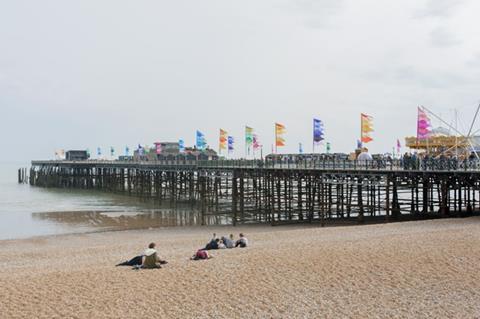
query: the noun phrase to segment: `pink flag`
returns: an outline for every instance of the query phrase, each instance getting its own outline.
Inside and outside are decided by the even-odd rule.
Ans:
[[[260,149],[261,147],[261,146],[258,135],[257,134],[253,134],[253,149],[256,150]]]
[[[418,110],[417,129],[417,139],[428,139],[431,135],[431,124],[430,119],[426,113],[419,106]]]

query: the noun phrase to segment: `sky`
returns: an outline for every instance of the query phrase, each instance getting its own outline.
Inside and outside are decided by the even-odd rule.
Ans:
[[[471,0],[413,0],[395,1],[363,0],[245,0],[163,1],[81,0],[0,1],[0,145],[3,160],[52,159],[56,149],[106,149],[112,146],[121,154],[127,144],[132,149],[138,144],[151,144],[156,141],[177,141],[182,137],[188,146],[194,143],[196,129],[204,132],[211,148],[218,148],[218,129],[223,128],[237,139],[235,157],[244,156],[244,126],[254,127],[264,147],[264,154],[269,153],[274,140],[274,122],[286,125],[286,146],[277,150],[282,153],[297,152],[299,142],[307,153],[312,150],[312,118],[319,118],[325,123],[325,136],[334,152],[352,152],[360,133],[360,112],[366,113],[374,117],[373,141],[367,145],[372,153],[390,152],[397,141],[416,134],[417,106],[424,105],[451,124],[455,108],[459,115],[459,128],[466,132],[480,100],[480,21],[476,16],[480,9],[480,2]]]

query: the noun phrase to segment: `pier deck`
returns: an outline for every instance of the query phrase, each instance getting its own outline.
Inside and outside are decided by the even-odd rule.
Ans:
[[[401,161],[383,162],[329,161],[307,162],[274,162],[255,160],[221,160],[217,161],[169,161],[147,162],[97,161],[32,161],[29,182],[33,186],[48,187],[94,189],[156,200],[163,202],[190,202],[199,212],[203,223],[213,216],[221,216],[230,224],[258,222],[274,224],[304,222],[325,224],[334,221],[353,221],[361,223],[371,220],[380,221],[472,215],[479,210],[480,186],[480,169],[476,163],[458,163],[454,166],[450,165],[432,166],[418,165],[412,169],[407,169]]]

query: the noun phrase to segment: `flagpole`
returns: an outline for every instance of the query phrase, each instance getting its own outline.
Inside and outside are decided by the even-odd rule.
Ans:
[[[275,154],[276,154],[278,153],[277,148],[277,137],[278,139],[277,134],[277,125],[275,122]]]
[[[247,146],[248,148],[247,143],[247,126],[245,126],[245,134],[244,138],[245,142],[245,158],[247,158]]]
[[[360,141],[363,147],[363,115],[361,112],[361,126],[360,130],[361,132],[360,137]]]

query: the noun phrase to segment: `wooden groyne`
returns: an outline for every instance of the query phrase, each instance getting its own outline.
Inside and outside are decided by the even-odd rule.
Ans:
[[[71,162],[67,161],[33,161],[30,171],[30,185],[46,187],[92,189],[169,202],[190,202],[198,206],[204,220],[209,216],[224,216],[231,224],[258,222],[275,224],[301,222],[325,224],[334,221],[351,221],[360,223],[370,221],[392,221],[406,219],[472,215],[479,210],[480,170],[472,166],[460,166],[437,169],[424,168],[408,169],[400,162],[382,163],[371,162],[359,163],[350,161],[326,162],[277,163],[265,161],[168,161],[146,162],[96,161]]]

